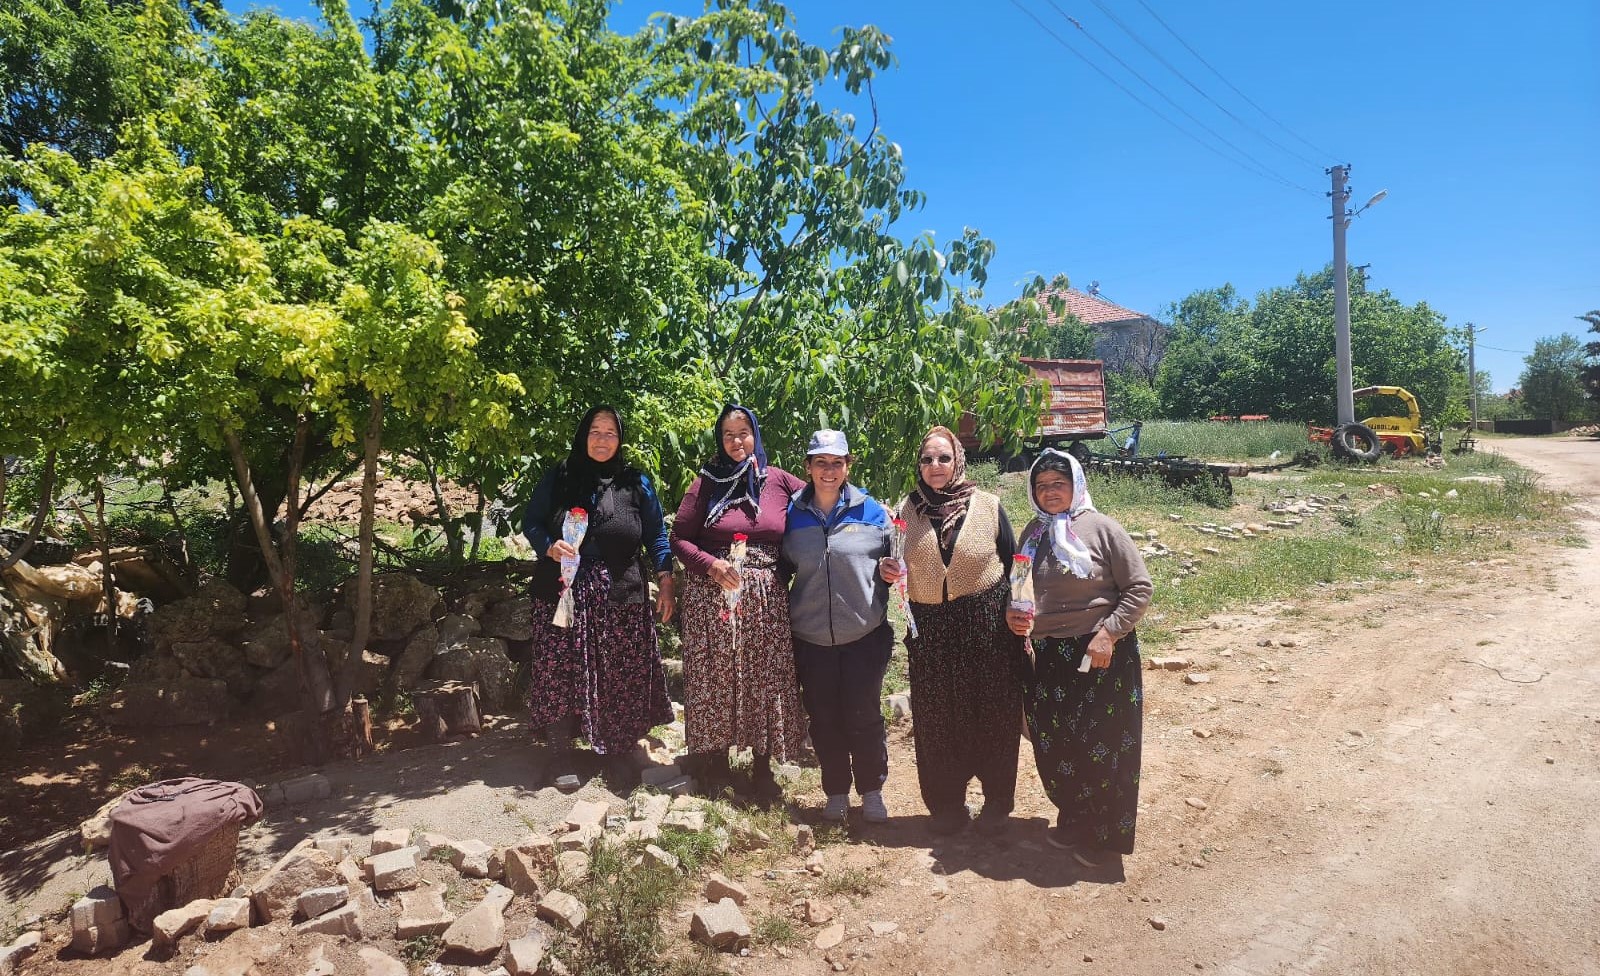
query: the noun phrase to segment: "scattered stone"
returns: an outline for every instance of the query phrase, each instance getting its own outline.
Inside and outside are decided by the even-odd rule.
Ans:
[[[840,945],[844,940],[846,929],[844,923],[836,923],[821,930],[817,935],[814,942],[816,948],[822,951],[828,951]]]
[[[809,898],[804,901],[804,916],[807,923],[813,925],[825,925],[833,921],[835,914],[835,909],[831,903],[819,899]]]
[[[537,976],[549,946],[547,940],[541,932],[535,930],[522,938],[510,941],[506,946],[505,956],[507,976]]]
[[[555,842],[557,847],[562,851],[577,851],[586,850],[603,836],[604,832],[601,826],[593,824],[587,824],[574,831],[561,835]]]
[[[824,861],[822,852],[814,849],[805,859],[804,866],[811,874],[820,876],[824,870]]]
[[[539,895],[541,888],[540,876],[544,867],[548,862],[542,857],[534,853],[517,848],[509,848],[503,854],[503,883],[518,894],[532,896]]]
[[[890,921],[874,921],[869,924],[869,929],[877,936],[886,936],[891,934],[898,930],[898,923]]]
[[[352,890],[366,883],[366,876],[365,872],[352,857],[347,856],[336,865],[337,881],[349,886]]]
[[[260,796],[269,807],[277,805],[297,805],[331,797],[331,783],[322,773],[312,773],[307,775],[294,778],[263,788],[260,792]]]
[[[641,785],[648,787],[659,788],[664,784],[684,776],[679,764],[674,763],[669,765],[648,767],[641,771]]]
[[[1148,659],[1148,667],[1153,670],[1183,671],[1192,666],[1192,660],[1185,657],[1156,657]]]
[[[264,921],[289,917],[297,906],[299,893],[309,889],[334,885],[342,881],[331,857],[307,843],[295,846],[252,886],[250,895],[257,915]]]
[[[1194,685],[1207,684],[1211,680],[1209,675],[1201,673],[1190,672],[1184,676],[1184,680],[1187,684]]]
[[[703,832],[706,828],[706,816],[703,810],[672,810],[661,822],[662,828],[674,828],[691,832]]]
[[[375,855],[366,859],[364,863],[373,886],[379,893],[413,888],[420,882],[417,863],[418,847],[405,847]]]
[[[1171,521],[1178,522],[1182,522],[1184,519],[1184,515],[1177,513],[1168,513],[1166,517]]]
[[[738,906],[732,898],[723,898],[715,903],[704,906],[694,911],[689,934],[696,941],[722,951],[737,951],[750,947],[751,930]]]
[[[239,896],[215,900],[212,909],[206,918],[204,925],[204,934],[225,933],[249,927],[251,915],[250,900]]]
[[[1256,641],[1257,646],[1270,648],[1277,646],[1277,642],[1272,638],[1263,638]]]
[[[578,800],[574,805],[564,821],[569,830],[579,830],[586,826],[602,826],[610,809],[606,803],[583,800]]]
[[[726,899],[731,899],[736,905],[743,906],[749,898],[749,891],[742,886],[730,880],[720,873],[714,872],[709,875],[703,894],[708,902],[716,902]]]
[[[1185,799],[1185,803],[1192,808],[1203,811],[1208,809],[1208,804],[1203,800],[1197,797],[1189,797]]]
[[[660,828],[657,823],[644,820],[634,820],[626,824],[623,831],[624,839],[630,841],[636,840],[648,842],[654,842],[660,838]]]
[[[370,854],[376,855],[401,849],[411,845],[409,829],[402,828],[380,829],[374,833],[372,838]]]
[[[644,859],[657,865],[677,872],[681,863],[678,857],[654,844],[648,844],[644,850]]]
[[[377,936],[387,916],[370,893],[363,886],[354,899],[334,910],[296,925],[294,931],[342,936],[353,941],[362,941]]]
[[[450,864],[464,876],[472,878],[485,878],[491,875],[491,860],[495,850],[491,846],[478,839],[470,839],[463,841],[452,842],[444,846],[451,851]]]
[[[887,696],[885,701],[889,708],[891,719],[895,722],[912,719],[912,705],[910,692],[901,692]]]
[[[185,905],[158,914],[153,920],[151,933],[154,944],[159,948],[169,948],[183,936],[197,929],[208,917],[214,905],[213,901],[208,899],[197,899]]]
[[[397,923],[396,938],[405,941],[424,936],[437,936],[445,932],[457,918],[446,909],[442,892],[438,887],[430,885],[425,887],[400,893],[400,917]]]
[[[0,949],[0,976],[12,976],[24,961],[35,953],[42,941],[42,934],[36,930],[22,934],[13,944]]]
[[[513,890],[497,883],[491,887],[481,902],[458,919],[447,928],[443,936],[445,946],[471,956],[483,956],[500,949],[505,940],[504,910],[514,897]]]
[[[633,804],[633,816],[635,820],[641,820],[655,823],[659,825],[669,811],[672,800],[665,796],[650,794],[639,794],[634,797]]]
[[[553,785],[560,791],[566,793],[571,793],[576,791],[582,787],[583,782],[576,774],[565,774],[556,778]]]
[[[367,976],[409,976],[409,970],[405,964],[391,956],[379,950],[369,946],[362,946],[357,949],[357,954],[365,965]]]
[[[124,796],[119,794],[104,805],[80,825],[80,836],[86,852],[109,846],[110,842],[110,827],[109,816],[111,811],[122,802]]]
[[[326,854],[336,862],[351,856],[356,838],[345,835],[316,838],[312,840],[312,846]]]
[[[582,851],[567,851],[560,854],[556,859],[558,883],[566,887],[575,887],[587,880],[590,874],[590,859],[588,854]]]
[[[554,923],[558,923],[568,931],[575,933],[581,930],[587,919],[587,909],[575,896],[560,890],[553,890],[545,895],[540,901],[537,910],[538,916]]]
[[[814,828],[809,824],[800,824],[795,827],[794,845],[797,852],[802,853],[809,852],[815,845]]]
[[[1164,931],[1168,925],[1168,920],[1163,917],[1157,916],[1152,916],[1147,920],[1151,927],[1157,931]]]
[[[299,914],[306,919],[318,917],[347,903],[349,899],[349,887],[345,885],[336,885],[307,890],[298,896],[297,903]]]
[[[1278,641],[1278,646],[1281,648],[1293,648],[1297,646],[1296,640],[1292,639],[1280,639]]]
[[[1198,728],[1191,729],[1193,735],[1202,739],[1209,739],[1214,733],[1209,730]]]

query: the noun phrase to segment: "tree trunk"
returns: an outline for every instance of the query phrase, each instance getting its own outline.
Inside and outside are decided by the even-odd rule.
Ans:
[[[429,475],[431,488],[435,499],[438,520],[445,537],[449,561],[454,567],[462,564],[464,547],[460,535],[461,525],[452,518],[442,491],[438,469],[424,449],[418,453]]]
[[[300,674],[304,713],[315,726],[307,737],[311,750],[310,761],[318,765],[334,757],[359,754],[360,746],[351,741],[348,701],[338,699],[328,663],[320,645],[320,634],[313,628],[303,629],[295,586],[295,562],[299,516],[297,499],[302,462],[309,430],[309,420],[303,416],[298,419],[284,495],[291,502],[286,509],[287,526],[281,548],[274,544],[267,514],[256,491],[247,460],[237,434],[229,429],[223,433],[234,465],[239,488],[269,574],[281,600],[290,646]]]
[[[364,438],[364,465],[359,530],[359,558],[353,634],[338,680],[338,692],[341,700],[348,699],[359,676],[365,646],[369,638],[372,611],[374,512],[378,457],[382,441],[383,399],[374,392],[371,396],[369,419]]]
[[[55,449],[51,449],[47,455],[45,470],[40,482],[39,503],[33,522],[25,539],[17,549],[0,559],[0,570],[10,568],[27,555],[41,534],[53,501],[57,454]]]
[[[110,538],[105,517],[105,493],[103,480],[97,479],[95,487],[95,496],[97,529],[101,546],[102,578],[103,590],[107,611],[107,621],[106,625],[108,646],[114,645],[118,635],[118,607],[113,579]]]

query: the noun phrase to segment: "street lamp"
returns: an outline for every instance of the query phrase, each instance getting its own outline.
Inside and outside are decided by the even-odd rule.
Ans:
[[[1347,208],[1350,193],[1347,183],[1350,166],[1344,163],[1327,170],[1333,180],[1331,193],[1333,230],[1336,336],[1337,423],[1341,426],[1354,422],[1354,412],[1349,313],[1348,274],[1346,251],[1346,231],[1352,219],[1386,197],[1387,189],[1378,191],[1360,208],[1353,211]]]

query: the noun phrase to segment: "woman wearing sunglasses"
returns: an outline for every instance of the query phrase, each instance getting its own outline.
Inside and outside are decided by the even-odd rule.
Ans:
[[[1023,699],[1019,675],[1023,641],[1007,628],[1008,572],[1014,550],[1013,534],[997,496],[980,490],[967,477],[963,447],[948,427],[934,426],[923,439],[918,456],[916,486],[899,508],[906,525],[907,582],[918,637],[906,636],[914,714],[913,733],[921,793],[936,833],[951,834],[966,828],[971,816],[965,802],[968,781],[977,776],[985,796],[976,827],[987,834],[1004,831],[1014,804]]]

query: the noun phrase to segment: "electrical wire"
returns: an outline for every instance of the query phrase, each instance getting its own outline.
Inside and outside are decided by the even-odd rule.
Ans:
[[[1477,348],[1490,350],[1500,352],[1521,355],[1533,355],[1531,351],[1506,349],[1481,343],[1476,343]]]
[[[1269,121],[1276,125],[1290,136],[1325,158],[1334,159],[1340,158],[1339,154],[1329,152],[1311,143],[1286,125],[1268,113],[1225,77],[1180,35],[1144,0],[1137,0],[1147,13],[1159,23],[1193,56],[1205,66],[1236,94]]]
[[[1169,61],[1123,21],[1101,0],[1092,0],[1095,6],[1120,29],[1177,77],[1203,98],[1243,128],[1279,150],[1311,166],[1320,167],[1324,165],[1315,159],[1283,145],[1241,118],[1205,91]]]
[[[1273,170],[1269,166],[1239,147],[1184,108],[1130,65],[1085,28],[1083,24],[1069,15],[1053,0],[1046,0],[1047,4],[1082,33],[1088,40],[1181,114],[1210,135],[1275,180],[1313,196],[1320,196],[1316,191],[1292,181]]]
[[[1255,175],[1307,192],[1315,193],[1279,177],[1261,171],[1224,153],[1169,118],[1080,52],[1018,0],[1008,0],[1012,5],[1037,24],[1039,28],[1075,57],[1082,61],[1111,84],[1155,116],[1211,153]]]

